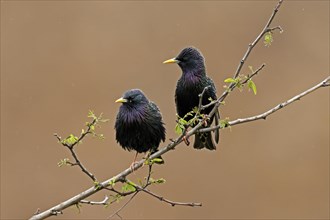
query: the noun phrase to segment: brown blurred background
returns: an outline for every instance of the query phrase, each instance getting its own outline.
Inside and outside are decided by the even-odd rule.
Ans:
[[[77,147],[78,154],[89,170],[101,180],[107,179],[130,165],[134,153],[125,152],[114,140],[114,120],[119,106],[113,102],[129,88],[141,88],[161,109],[167,129],[167,139],[177,137],[174,132],[175,120],[174,89],[181,72],[176,65],[163,65],[162,61],[175,56],[184,46],[193,45],[199,48],[205,56],[208,72],[215,82],[218,89],[218,96],[223,91],[224,79],[232,76],[249,43],[258,35],[270,15],[277,1],[206,1],[155,1],[122,2],[116,1],[1,1],[1,219],[29,218],[38,208],[45,210],[73,196],[91,186],[91,180],[77,168],[66,167],[58,168],[57,163],[60,159],[71,158],[68,150],[59,145],[53,135],[54,131],[64,137],[72,133],[78,135],[85,123],[88,110],[92,109],[110,119],[100,130],[106,137],[105,141],[89,138]],[[154,178],[164,177],[167,181],[165,185],[151,187],[157,193],[171,200],[204,203],[202,208],[172,207],[141,192],[120,214],[123,218],[134,219],[142,218],[181,219],[243,219],[247,218],[276,219],[329,219],[329,88],[317,91],[271,116],[266,120],[236,126],[222,131],[220,143],[216,152],[194,150],[182,144],[175,150],[165,155],[166,164],[154,168]],[[255,80],[259,92],[256,96],[246,90],[242,92],[236,91],[229,96],[221,110],[222,117],[233,119],[246,117],[261,113],[305,90],[324,79],[329,73],[329,1],[286,1],[272,24],[283,26],[284,33],[275,32],[273,44],[268,48],[260,42],[248,59],[242,73],[248,73],[248,64],[256,68],[264,62],[268,65]],[[67,209],[58,219],[105,219],[123,204],[125,200],[108,208],[84,205],[80,214],[75,207]],[[148,170],[144,169],[129,177],[133,180],[143,177]],[[89,199],[102,200],[107,192],[101,192]]]

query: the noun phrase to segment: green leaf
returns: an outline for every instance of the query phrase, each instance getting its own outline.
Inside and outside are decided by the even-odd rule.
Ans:
[[[248,86],[251,90],[252,88],[252,90],[255,96],[257,93],[257,89],[255,84],[251,79],[249,80],[248,81]]]
[[[78,139],[78,137],[77,137],[72,134],[70,134],[67,138],[62,141],[63,144],[67,144],[71,145],[75,143],[76,143],[76,142]]]
[[[132,183],[125,183],[122,187],[122,189],[121,187],[122,192],[135,192],[136,190],[137,189],[133,186],[136,184]]]
[[[175,133],[178,133],[176,134],[181,135],[183,133],[184,127],[178,123],[177,123],[175,127]]]
[[[89,118],[94,118],[92,119],[96,118],[96,117],[93,111],[91,110],[89,110],[88,115]]]
[[[191,127],[192,126],[196,123],[197,119],[196,117],[193,118],[188,121],[188,123]]]
[[[156,163],[159,164],[163,162],[165,162],[160,158],[155,158],[151,160],[150,161],[151,165],[152,164]]]
[[[220,124],[221,128],[224,128],[229,126],[229,119],[227,116],[227,118],[220,120]]]
[[[163,178],[158,178],[160,179],[157,179],[153,182],[157,184],[162,184],[166,182],[167,181]]]
[[[273,37],[271,32],[270,31],[266,33],[264,37],[264,42],[265,46],[270,46],[273,41]]]
[[[66,163],[70,160],[67,158],[63,158],[65,159],[62,159],[57,163],[58,167],[62,167],[64,165],[68,165],[68,163]]]
[[[110,184],[113,188],[115,186],[116,180],[115,179],[111,179],[109,182],[109,186]]]
[[[185,119],[181,118],[180,119],[179,117],[178,122],[175,127],[175,132],[180,135],[182,134],[185,128],[185,125],[189,124],[188,123]]]
[[[102,185],[99,183],[101,182],[95,181],[94,184],[95,189],[97,190],[102,188]]]
[[[237,81],[235,79],[231,78],[228,78],[223,81],[226,83],[236,83]]]
[[[199,112],[199,110],[197,106],[196,106],[192,109],[192,111],[189,112],[189,113],[187,113],[187,115],[189,114],[190,116],[193,116],[193,114],[192,113],[195,113],[195,114]],[[190,113],[190,114],[189,113]],[[186,117],[186,116],[185,116]]]
[[[150,177],[149,181],[151,182],[149,183],[156,184],[162,184],[166,182],[166,180],[164,178],[154,179]]]

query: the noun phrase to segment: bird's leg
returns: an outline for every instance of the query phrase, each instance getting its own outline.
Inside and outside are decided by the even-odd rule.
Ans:
[[[205,127],[209,126],[208,125],[209,118],[208,115],[203,115],[202,122],[203,126]]]
[[[188,147],[190,143],[190,142],[186,136],[183,136],[183,140]]]
[[[187,132],[187,130],[188,126],[185,125],[184,133],[183,138],[183,140],[188,147],[190,143],[190,142],[186,136]]]
[[[137,151],[134,158],[134,159],[131,165],[130,166],[130,170],[131,168],[132,172],[134,172],[134,168],[135,164],[139,163],[136,161],[136,160],[138,153]]]
[[[148,157],[152,154],[151,153],[149,150],[148,152],[146,152],[143,158],[143,159],[147,159],[146,160],[150,158]]]

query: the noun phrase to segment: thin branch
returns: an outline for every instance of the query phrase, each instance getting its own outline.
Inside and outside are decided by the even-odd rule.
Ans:
[[[80,141],[89,133],[90,133],[90,126],[88,126],[88,130],[82,133],[80,137],[79,137],[77,141],[76,141],[71,145],[64,143],[59,135],[55,133],[54,135],[59,141],[62,145],[68,148],[71,153],[71,154],[75,161],[75,163],[70,163],[72,162],[68,163],[72,166],[78,165],[84,173],[90,177],[93,181],[94,182],[98,181],[97,180],[93,174],[87,170],[83,164],[82,164],[74,150],[74,146]],[[93,120],[92,125],[94,121],[95,120]]]
[[[261,114],[254,116],[246,118],[233,120],[233,121],[228,122],[228,126],[233,126],[239,124],[245,123],[258,120],[261,119],[265,119],[270,115],[296,101],[301,99],[301,98],[318,89],[321,88],[325,87],[330,86],[330,76],[325,79],[316,85],[305,91],[295,96],[288,100],[277,105],[271,109]],[[207,132],[219,129],[221,126],[219,125],[207,128],[200,129],[199,132],[204,133],[202,132]]]
[[[251,79],[255,76],[264,68],[266,64],[263,63],[261,66],[250,75],[248,75],[248,77],[242,82],[243,86],[245,84]]]
[[[149,190],[139,186],[135,186],[138,191],[142,191],[158,199],[163,202],[170,204],[172,206],[177,206],[175,205],[182,206],[189,206],[194,207],[198,206],[201,207],[202,205],[202,203],[198,203],[190,202],[187,203],[183,202],[177,202],[169,200],[152,192]]]
[[[272,13],[264,28],[253,42],[249,44],[248,48],[246,52],[240,62],[234,75],[233,79],[236,79],[239,75],[242,68],[249,55],[254,47],[267,32],[271,31],[270,26],[281,5],[283,1],[284,0],[279,0]],[[220,105],[234,88],[237,87],[237,83],[232,82],[229,86],[223,93],[216,101],[213,108],[209,114],[210,119],[216,112],[217,112]],[[193,131],[200,129],[201,125],[201,123],[198,124],[198,125],[194,127]],[[272,29],[276,30],[274,29],[280,29],[280,31],[284,31],[279,26]],[[265,66],[263,64],[262,66],[258,72]]]
[[[275,30],[279,30],[281,34],[282,33],[283,33],[284,30],[283,30],[281,26],[275,26],[277,27],[269,28],[268,28],[267,32],[271,32]]]
[[[108,205],[109,197],[107,196],[105,196],[104,200],[98,202],[94,201],[85,200],[81,200],[79,203],[91,205]]]
[[[234,78],[236,78],[239,74],[244,64],[252,50],[259,41],[264,35],[266,33],[270,31],[269,27],[271,24],[281,5],[283,1],[284,0],[280,0],[274,9],[268,21],[263,29],[257,37],[252,43],[250,43],[246,52],[240,62],[235,73]],[[277,27],[272,30],[278,29],[278,27]],[[282,29],[282,28],[280,30],[284,31]]]
[[[150,181],[151,176],[152,172],[152,166],[150,163],[148,173],[146,180],[146,183],[144,187],[142,188],[145,188],[151,184]]]
[[[202,110],[207,108],[213,105],[214,105],[220,101],[218,100],[222,100],[219,102],[222,102],[227,95],[231,92],[237,87],[236,83],[232,84],[231,84],[227,90],[225,90],[223,94],[216,100],[209,103],[205,105],[202,105],[201,108]],[[248,75],[246,79],[241,82],[241,85],[245,85],[248,81],[258,74],[266,65],[267,64],[262,64],[261,66],[250,75]]]
[[[121,218],[121,215],[120,217],[119,212],[127,206],[132,200],[139,192],[140,191],[136,191],[128,201],[114,213],[107,218],[110,219],[113,217],[117,215],[118,216]]]
[[[284,102],[279,104],[273,108],[259,115],[243,119],[239,119],[229,122],[229,126],[231,126],[248,122],[255,121],[261,119],[266,119],[266,117],[285,107],[294,102],[301,99],[303,97],[316,90],[320,88],[329,86],[330,78],[330,76],[318,84],[303,92],[299,94]]]
[[[204,87],[204,88],[201,94],[199,94],[199,98],[198,111],[201,111],[202,109],[202,103],[204,94],[210,87],[211,86],[208,86]]]

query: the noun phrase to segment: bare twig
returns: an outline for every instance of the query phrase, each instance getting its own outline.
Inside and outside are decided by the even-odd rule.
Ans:
[[[199,100],[198,111],[201,111],[202,109],[202,103],[204,94],[206,91],[207,90],[208,90],[210,86],[206,86],[206,88],[205,86],[201,94],[199,94]]]
[[[81,200],[79,203],[91,205],[108,205],[109,197],[107,196],[105,196],[104,200],[97,202],[97,201]]]
[[[110,219],[115,216],[119,216],[121,219],[121,215],[120,217],[119,212],[127,206],[138,193],[140,191],[138,191],[134,192],[134,193],[127,202],[114,213],[107,218]]]
[[[259,115],[247,118],[234,120],[229,122],[229,126],[231,126],[244,123],[253,121],[261,119],[266,119],[266,117],[285,107],[294,102],[301,99],[301,98],[318,89],[324,87],[329,86],[330,78],[330,76],[328,77],[318,84],[303,92],[299,94],[284,102],[279,104],[273,108]]]
[[[171,205],[172,206],[177,206],[175,205],[182,206],[192,206],[190,207],[200,206],[198,207],[202,206],[202,203],[198,203],[188,202],[189,203],[181,202],[177,202],[169,200],[152,192],[149,190],[139,186],[135,186],[138,191],[142,191],[160,200],[161,201],[162,201]]]
[[[271,32],[275,30],[279,30],[281,34],[282,33],[283,33],[284,30],[283,30],[281,26],[275,26],[277,27],[269,28],[268,28],[267,32]]]

